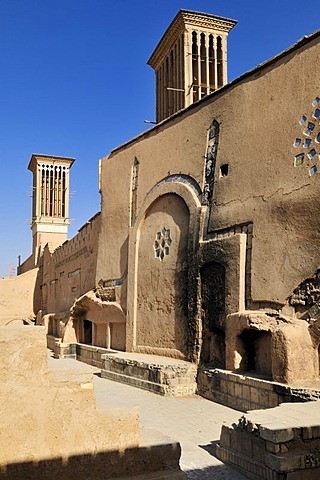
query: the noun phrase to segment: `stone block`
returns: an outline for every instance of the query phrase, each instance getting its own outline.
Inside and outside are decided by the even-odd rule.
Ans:
[[[268,395],[268,408],[270,408],[275,407],[279,405],[279,398],[277,394],[273,392],[269,392]]]
[[[235,383],[235,396],[239,398],[242,398],[242,386],[239,382]]]
[[[242,452],[242,453],[250,458],[253,456],[252,441],[254,438],[251,434],[243,433],[239,436],[238,440],[239,442],[239,447],[238,451]]]
[[[260,391],[259,389],[259,400],[260,408],[266,408],[270,405],[268,405],[269,399],[268,391],[266,390],[261,389]]]
[[[289,449],[287,445],[285,444],[280,444],[280,452],[283,453],[288,453]]]
[[[320,438],[320,425],[318,426],[313,426],[312,429],[312,438]]]
[[[305,439],[312,439],[313,437],[312,427],[305,427],[303,428],[302,429],[302,438]]]
[[[253,387],[251,387],[250,390],[250,398],[251,402],[252,402],[258,405],[259,403],[259,390],[257,388]]]
[[[280,444],[276,444],[272,442],[268,441],[266,441],[266,451],[271,453],[275,453],[276,454],[280,452]]]
[[[92,359],[92,351],[89,350],[85,348],[84,348],[82,349],[81,350],[81,356],[84,358],[88,359]]]
[[[225,425],[222,425],[220,437],[220,444],[225,447],[228,448],[232,447],[231,446],[231,441],[230,428]]]
[[[228,381],[228,395],[232,396],[232,398],[235,394],[235,383],[232,381]]]
[[[266,446],[266,442],[263,440],[257,437],[252,437],[252,456],[255,461],[259,462],[264,464],[265,460]]]
[[[276,455],[268,453],[265,456],[265,463],[269,468],[278,472],[287,472],[291,471],[298,470],[304,467],[301,455],[286,454],[280,455]]]
[[[284,443],[294,439],[294,432],[292,428],[287,428],[279,423],[279,424],[275,423],[265,426],[261,425],[259,428],[260,437],[265,440],[277,444]]]
[[[226,393],[228,392],[228,385],[227,380],[225,380],[221,379],[220,384],[220,388],[221,392]]]
[[[246,385],[243,385],[242,388],[242,398],[246,401],[250,401],[251,396],[250,393],[250,387]]]
[[[241,451],[242,447],[241,445],[241,441],[239,437],[239,433],[237,430],[233,429],[231,429],[230,432],[230,443],[232,446],[232,450],[237,451]]]

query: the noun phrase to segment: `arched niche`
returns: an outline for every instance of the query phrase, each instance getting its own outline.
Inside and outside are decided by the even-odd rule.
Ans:
[[[189,263],[194,257],[198,244],[199,229],[194,224],[199,221],[200,209],[199,193],[195,187],[195,181],[181,176],[169,177],[158,184],[150,191],[141,208],[129,238],[128,303],[127,350],[183,358],[190,358],[195,339],[194,331],[190,336],[190,284],[196,281],[195,267]]]
[[[187,322],[188,309],[187,304],[188,254],[189,211],[183,199],[175,194],[169,193],[160,197],[151,205],[146,213],[139,237],[138,256],[137,289],[137,345],[172,350],[177,350],[184,354],[186,350]]]

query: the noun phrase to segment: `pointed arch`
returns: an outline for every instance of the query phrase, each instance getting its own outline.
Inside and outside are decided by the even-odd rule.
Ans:
[[[193,261],[197,254],[199,241],[199,231],[196,227],[199,221],[201,208],[198,194],[193,185],[188,182],[171,178],[162,181],[151,189],[137,216],[135,224],[130,234],[129,243],[128,296],[127,350],[175,357],[185,359],[192,359],[195,341],[194,334],[195,329],[191,325],[193,318],[190,312],[193,308],[192,285],[197,283],[197,277]],[[153,285],[151,297],[148,291],[151,284]]]

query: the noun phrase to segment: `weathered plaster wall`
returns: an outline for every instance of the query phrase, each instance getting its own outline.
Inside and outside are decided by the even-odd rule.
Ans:
[[[52,252],[50,245],[45,248],[43,258],[43,274],[42,295],[43,301],[42,310],[49,313],[66,311],[71,307],[75,300],[95,286],[95,276],[97,261],[97,249],[98,237],[100,229],[100,215],[98,214],[86,223],[79,231],[77,235]]]
[[[38,290],[34,287],[36,287],[38,272],[38,268],[36,268],[16,277],[0,279],[0,325],[5,325],[9,323],[21,323],[29,318],[33,318],[40,300],[37,297]]]
[[[319,65],[320,53],[319,42],[317,38],[307,45],[293,51],[286,56],[212,95],[195,105],[113,152],[102,161],[102,232],[99,248],[97,279],[117,279],[125,277],[127,270],[127,245],[131,222],[130,210],[132,170],[135,160],[140,161],[136,192],[136,208],[138,212],[148,192],[161,180],[171,175],[185,174],[191,177],[203,188],[204,160],[207,144],[207,131],[215,118],[220,124],[220,132],[214,185],[213,204],[208,226],[211,232],[243,224],[253,223],[251,275],[252,279],[250,295],[255,302],[263,301],[285,303],[285,299],[302,280],[313,274],[319,263],[317,255],[320,245],[320,237],[314,234],[320,227],[318,194],[320,175],[309,176],[310,167],[317,161],[306,159],[302,166],[294,168],[294,158],[298,151],[293,145],[297,137],[304,137],[299,121],[304,113],[310,118],[313,110],[312,103],[316,97],[320,95],[315,66]],[[222,177],[220,167],[228,163],[228,175]]]
[[[252,300],[270,300],[282,303],[300,281],[313,273],[319,262],[318,256],[320,237],[314,234],[319,228],[319,216],[317,199],[320,179],[318,175],[309,177],[309,168],[318,162],[318,158],[307,160],[301,167],[294,167],[294,157],[302,150],[307,154],[310,149],[297,149],[293,145],[296,138],[308,138],[301,132],[306,129],[298,123],[304,113],[310,118],[315,109],[311,104],[319,94],[318,76],[311,73],[320,60],[320,49],[318,40],[306,48],[301,48],[277,63],[257,73],[221,96],[215,104],[221,125],[219,150],[215,181],[214,204],[210,218],[210,229],[214,230],[249,221],[253,221],[252,258]],[[219,179],[219,165],[229,163],[229,175]],[[319,121],[314,121],[317,125],[314,138],[319,131]]]

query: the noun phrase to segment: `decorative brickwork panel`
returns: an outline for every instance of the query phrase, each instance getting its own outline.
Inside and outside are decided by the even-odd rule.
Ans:
[[[296,311],[302,313],[305,317],[310,318],[320,318],[320,270],[317,270],[314,276],[305,280],[294,290],[293,294],[289,297],[289,301],[290,305],[295,307]]]
[[[218,121],[214,120],[209,130],[208,135],[208,142],[207,151],[205,159],[205,173],[204,186],[202,198],[202,205],[209,205],[212,200],[214,184],[214,175],[217,155],[219,140],[219,133],[220,127]]]
[[[301,116],[299,122],[299,132],[293,143],[295,153],[294,160],[294,167],[299,167],[306,166],[310,177],[315,175],[318,171],[318,167],[316,164],[320,154],[320,129],[319,125],[320,113],[320,97],[316,97],[308,109],[308,114],[306,113]]]
[[[115,289],[111,287],[98,287],[95,292],[96,296],[97,297],[103,301],[107,301],[111,302],[115,301],[116,297],[115,296]]]

